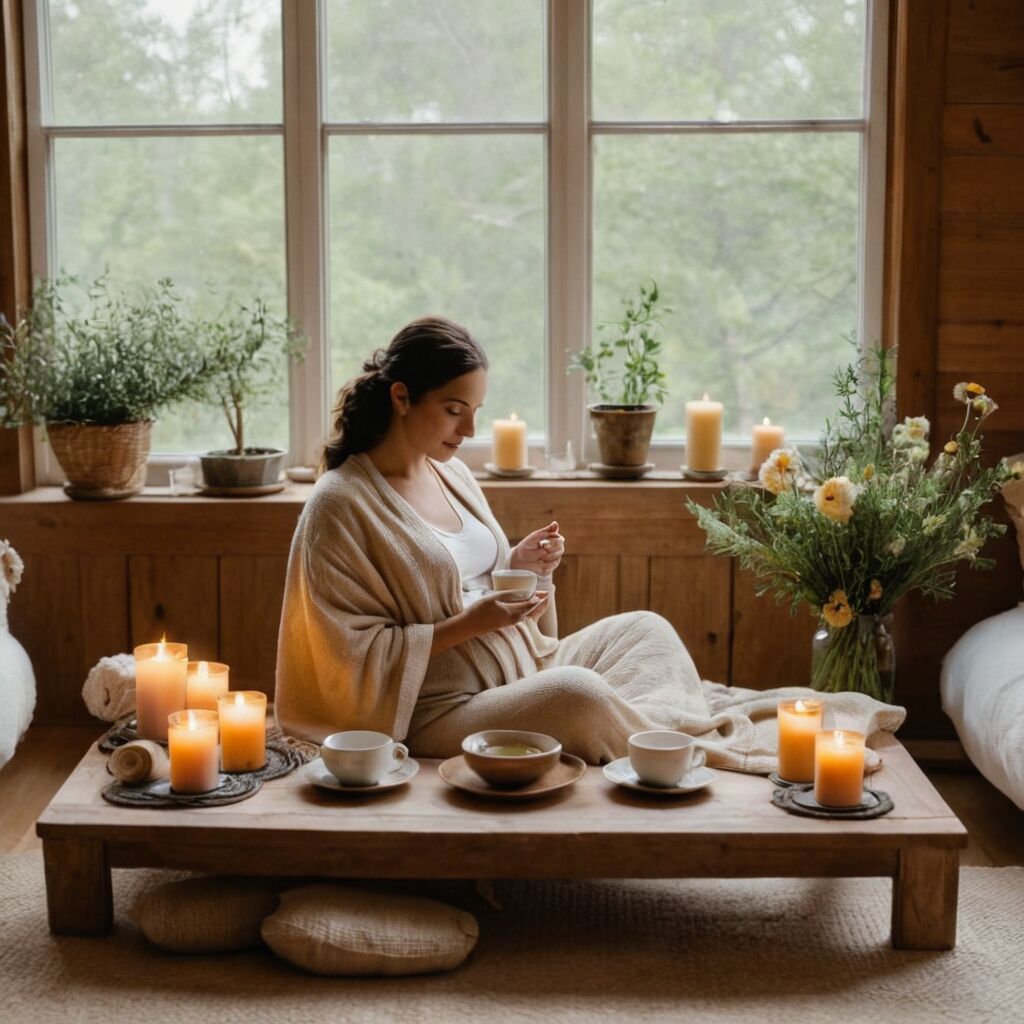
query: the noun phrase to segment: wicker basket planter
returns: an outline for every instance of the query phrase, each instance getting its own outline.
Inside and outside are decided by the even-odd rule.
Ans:
[[[72,423],[47,423],[47,435],[54,453],[67,479],[64,490],[72,498],[86,500],[114,500],[127,498],[140,493],[145,483],[147,458],[150,451],[152,419],[110,426]]]

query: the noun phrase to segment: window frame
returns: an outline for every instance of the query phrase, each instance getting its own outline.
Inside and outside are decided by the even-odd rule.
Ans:
[[[569,444],[583,466],[598,457],[587,414],[587,396],[582,374],[566,374],[569,352],[582,346],[592,333],[592,192],[594,139],[600,135],[852,131],[861,135],[858,246],[858,336],[866,346],[882,337],[886,172],[889,6],[885,0],[867,0],[862,117],[851,119],[713,122],[705,121],[610,122],[592,120],[590,51],[592,0],[545,0],[545,119],[539,122],[465,123],[348,123],[325,121],[323,62],[326,44],[323,0],[281,0],[283,118],[280,124],[61,126],[53,125],[47,0],[25,0],[24,15],[31,262],[33,276],[47,276],[55,246],[53,150],[57,138],[231,135],[280,135],[284,153],[287,312],[311,341],[306,360],[289,371],[289,465],[316,465],[333,403],[328,312],[328,168],[330,139],[333,135],[391,133],[449,135],[502,132],[541,134],[545,137],[546,228],[544,329],[546,433],[530,439],[531,464],[542,467],[547,454],[564,452]],[[675,470],[684,460],[685,440],[654,439],[650,459],[658,469]],[[37,483],[59,483],[62,476],[40,429],[34,431]],[[725,440],[722,460],[729,469],[746,469],[749,441]],[[461,456],[472,468],[481,470],[491,451],[488,439],[465,442]],[[187,455],[152,454],[150,483],[166,483],[166,467],[181,464]]]

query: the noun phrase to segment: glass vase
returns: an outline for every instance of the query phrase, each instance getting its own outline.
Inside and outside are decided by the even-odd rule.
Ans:
[[[814,689],[824,692],[850,691],[863,693],[887,703],[892,702],[895,680],[895,649],[891,633],[892,613],[885,615],[861,614],[844,627],[836,628],[822,624],[813,639],[812,652],[811,685]]]

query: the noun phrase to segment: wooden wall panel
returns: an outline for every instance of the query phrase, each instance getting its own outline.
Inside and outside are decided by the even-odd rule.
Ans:
[[[709,555],[696,557],[651,557],[650,562],[650,609],[664,616],[674,626],[689,650],[702,678],[725,683],[730,677],[730,643],[731,563],[727,559]]]
[[[1024,110],[1018,105],[974,103],[945,106],[943,118],[943,150],[946,156],[1024,157]]]
[[[1003,389],[1000,378],[1005,374],[1024,374],[1024,323],[1012,322],[976,324],[943,324],[939,331],[939,372],[954,375],[961,380],[978,380],[1002,395]],[[990,423],[998,427],[999,416]]]
[[[556,572],[555,581],[556,588],[559,635],[564,637],[605,616],[616,614],[619,610],[619,567],[617,558],[600,555],[567,555]]]
[[[143,556],[129,557],[131,633],[132,646],[157,641],[165,632],[168,641],[188,642],[190,660],[219,660],[218,564],[216,558],[208,556]]]
[[[38,695],[35,720],[42,722],[80,721],[86,716],[80,693],[86,676],[83,670],[83,622],[78,558],[70,555],[51,555],[21,552],[25,565],[24,576],[9,605],[10,630],[25,648],[32,662],[37,682]]]
[[[772,595],[756,596],[754,575],[734,565],[732,613],[731,683],[736,686],[763,689],[788,685],[810,685],[811,644],[816,627],[815,619],[803,607],[792,617],[788,605],[777,605]]]
[[[127,557],[123,555],[82,555],[79,560],[82,619],[82,656],[86,672],[103,657],[119,653],[129,653],[132,649],[131,639]]]
[[[1024,264],[1024,214],[980,213],[964,213],[946,212],[942,218],[942,266],[947,269],[1020,269]]]
[[[650,608],[650,570],[649,559],[644,556],[624,556],[619,558],[619,611],[643,610]]]
[[[255,557],[225,556],[220,561],[219,590],[220,614],[220,659],[230,665],[231,689],[259,689],[273,698],[278,627],[283,599],[287,559],[283,557],[259,556]]]

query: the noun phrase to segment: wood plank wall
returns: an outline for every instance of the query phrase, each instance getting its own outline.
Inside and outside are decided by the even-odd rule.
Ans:
[[[191,656],[230,663],[233,687],[272,691],[277,633],[289,543],[307,488],[296,487],[276,498],[249,502],[148,498],[103,506],[70,502],[54,488],[0,502],[0,534],[9,537],[26,561],[25,577],[10,606],[11,629],[30,653],[40,684],[37,720],[48,723],[87,720],[80,693],[87,670],[100,658],[161,636],[188,641]],[[513,485],[497,482],[485,484],[494,511],[512,539],[557,518],[569,549],[556,577],[560,633],[564,636],[602,617],[633,609],[653,609],[671,621],[689,647],[704,678],[758,688],[808,682],[812,618],[794,618],[767,599],[756,598],[751,581],[727,560],[706,554],[702,533],[683,505],[689,493],[707,502],[712,489],[660,483],[622,484]]]
[[[927,413],[932,417],[935,438],[942,441],[960,427],[961,408],[950,399],[953,385],[962,379],[984,382],[1000,406],[984,427],[988,459],[1024,452],[1024,4],[1019,0],[908,0],[897,4],[897,48],[902,44],[910,66],[901,88],[897,81],[894,157],[905,162],[905,194],[897,173],[892,180],[894,206],[907,205],[890,239],[890,305],[895,319],[891,339],[899,344],[901,365],[899,388],[902,414]],[[912,597],[901,606],[898,636],[898,672],[905,685],[904,699],[919,709],[907,724],[908,736],[952,738],[952,726],[939,707],[937,692],[941,659],[959,636],[978,621],[1013,606],[1024,597],[1020,565],[1012,528],[985,551],[999,563],[994,573],[960,572],[955,600],[937,605]],[[907,140],[899,138],[899,104],[908,108]],[[1008,524],[1000,504],[993,512]]]

